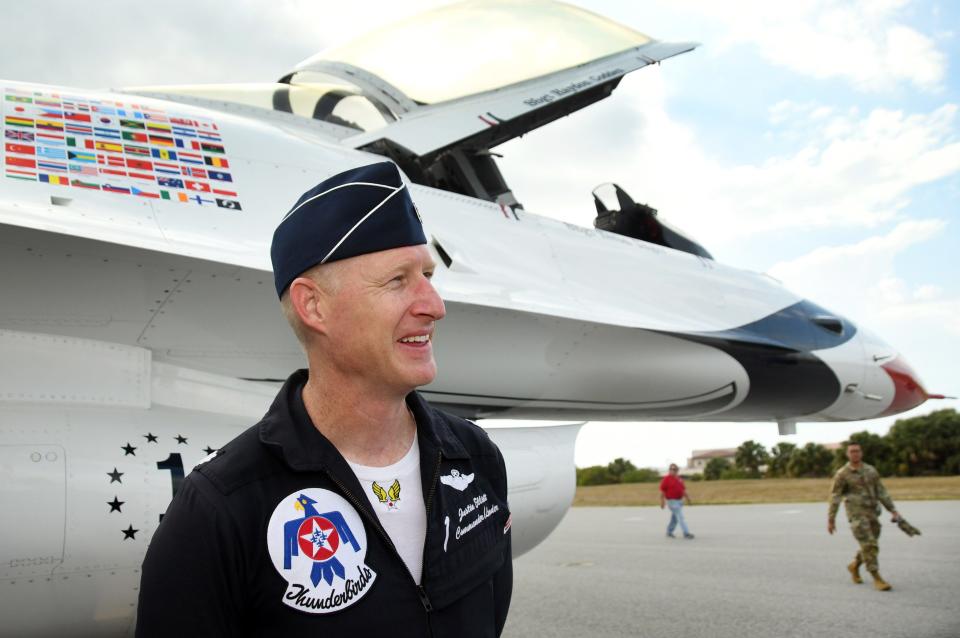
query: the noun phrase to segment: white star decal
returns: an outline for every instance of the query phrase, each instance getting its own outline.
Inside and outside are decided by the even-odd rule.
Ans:
[[[328,539],[334,530],[331,528],[324,530],[318,524],[316,519],[312,519],[312,524],[313,528],[311,532],[300,536],[301,538],[314,546],[312,557],[316,556],[317,552],[321,549],[325,549],[332,552],[333,548]]]

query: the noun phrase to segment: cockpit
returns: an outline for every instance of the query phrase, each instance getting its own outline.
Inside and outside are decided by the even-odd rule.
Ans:
[[[136,87],[129,92],[224,105],[234,104],[288,114],[324,123],[324,130],[342,144],[391,158],[416,183],[517,208],[522,208],[499,171],[492,148],[609,96],[627,72],[695,48],[692,43],[666,44],[581,8],[551,0],[530,0],[521,4],[507,0],[469,0],[434,9],[373,31],[306,59],[274,83]]]

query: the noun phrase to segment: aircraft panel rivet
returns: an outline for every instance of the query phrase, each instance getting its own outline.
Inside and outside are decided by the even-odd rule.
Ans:
[[[35,452],[31,453],[30,457],[33,462],[38,462],[41,460],[41,456],[39,452]]]

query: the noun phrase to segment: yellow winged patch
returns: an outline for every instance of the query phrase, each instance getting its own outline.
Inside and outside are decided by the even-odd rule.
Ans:
[[[377,497],[381,503],[386,503],[388,496],[386,490],[375,482],[372,482],[372,490]]]
[[[399,500],[401,487],[398,479],[395,479],[389,490],[388,495],[391,500],[395,501]]]

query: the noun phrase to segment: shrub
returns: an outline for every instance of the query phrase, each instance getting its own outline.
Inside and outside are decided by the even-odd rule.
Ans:
[[[719,478],[722,480],[751,479],[760,478],[758,474],[754,474],[753,472],[736,467],[730,467],[722,471]]]
[[[705,480],[715,480],[720,479],[723,472],[731,467],[731,463],[725,458],[721,458],[717,457],[710,460],[705,466],[703,474]]]
[[[578,486],[601,485],[614,483],[613,477],[609,474],[607,466],[591,466],[584,468],[577,468],[576,473],[576,481]]]
[[[660,474],[657,470],[649,468],[642,468],[626,471],[621,477],[621,483],[642,483],[659,482],[661,478]]]

